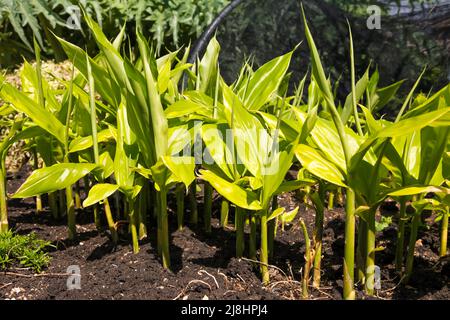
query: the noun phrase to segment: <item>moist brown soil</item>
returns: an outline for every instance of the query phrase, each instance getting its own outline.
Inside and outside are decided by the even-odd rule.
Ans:
[[[171,225],[171,270],[164,270],[157,255],[154,222],[150,223],[148,230],[149,238],[142,241],[138,255],[132,253],[129,239],[124,236],[117,246],[113,246],[106,232],[98,232],[92,220],[92,212],[80,210],[77,215],[78,240],[68,242],[65,221],[54,221],[49,212],[35,213],[33,199],[9,200],[10,226],[20,234],[36,232],[39,237],[51,241],[55,247],[49,250],[52,260],[50,265],[41,275],[34,275],[31,271],[12,267],[7,273],[0,271],[0,299],[237,299],[301,299],[301,272],[304,262],[304,239],[297,221],[283,231],[279,228],[275,243],[275,254],[270,263],[277,267],[270,268],[272,282],[267,286],[262,286],[257,270],[251,261],[234,258],[235,238],[231,223],[229,229],[224,230],[219,227],[217,217],[220,198],[215,198],[212,234],[203,232],[201,227],[187,226],[181,231],[176,230],[176,225]],[[415,271],[408,285],[400,285],[393,265],[395,245],[395,224],[377,235],[377,245],[387,248],[377,253],[376,262],[381,268],[381,289],[377,291],[375,297],[367,297],[359,287],[357,293],[359,299],[450,299],[449,281],[450,273],[449,259],[439,259],[438,252],[439,243],[437,226],[433,225],[428,229],[421,230],[415,257]],[[342,299],[342,261],[344,245],[344,231],[343,208],[336,208],[325,213],[322,288],[310,290],[310,299]],[[70,265],[79,265],[81,272],[81,290],[68,290],[66,270]],[[304,219],[311,233],[314,222],[314,212],[301,204],[298,218]],[[299,202],[293,193],[279,196],[279,204],[292,210]],[[12,193],[24,180],[23,171],[8,179],[8,188]],[[186,216],[189,217],[189,206],[186,202]],[[168,203],[174,208],[173,198]],[[388,214],[395,214],[391,207]]]

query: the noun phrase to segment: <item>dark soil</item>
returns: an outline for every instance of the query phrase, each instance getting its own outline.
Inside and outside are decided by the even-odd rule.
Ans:
[[[9,200],[10,226],[20,234],[36,232],[39,237],[52,241],[56,248],[49,251],[53,259],[49,267],[40,275],[34,275],[31,271],[14,268],[0,274],[0,299],[204,299],[301,299],[300,277],[304,259],[304,240],[297,222],[283,230],[279,229],[275,244],[275,253],[271,263],[277,267],[271,268],[271,285],[262,286],[257,271],[251,261],[234,258],[235,238],[232,228],[225,230],[219,227],[217,219],[213,219],[212,235],[205,234],[200,228],[187,226],[181,231],[176,231],[176,225],[171,226],[171,247],[172,271],[164,270],[155,251],[155,231],[153,222],[148,229],[149,238],[142,242],[140,252],[133,255],[129,239],[122,239],[115,248],[106,233],[97,231],[91,217],[92,213],[80,211],[77,216],[79,239],[74,242],[68,241],[65,221],[55,221],[48,212],[35,214],[33,199],[20,200]],[[387,248],[377,253],[377,262],[382,272],[381,289],[375,294],[377,299],[450,299],[449,281],[450,273],[449,259],[439,259],[437,254],[439,243],[437,226],[433,225],[430,230],[421,233],[417,245],[414,275],[407,286],[398,285],[399,279],[395,272],[393,264],[395,245],[395,226],[390,226],[378,235],[377,245]],[[343,210],[338,208],[325,213],[322,287],[318,290],[310,288],[311,299],[342,299],[342,262],[344,242],[344,229]],[[67,290],[67,268],[72,265],[79,265],[81,272],[81,290]],[[299,216],[305,220],[310,232],[314,223],[314,212],[301,205]],[[279,197],[279,204],[291,210],[298,201],[293,193]],[[8,187],[11,191],[16,189],[23,179],[20,175],[9,179]],[[214,203],[215,215],[221,199],[217,198]],[[358,297],[368,299],[361,290],[357,290]]]

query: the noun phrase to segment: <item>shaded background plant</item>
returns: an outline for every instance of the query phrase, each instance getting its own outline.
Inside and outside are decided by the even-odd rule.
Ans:
[[[68,21],[73,13],[81,13],[75,7],[79,5],[84,7],[88,15],[95,19],[102,26],[103,30],[108,37],[113,37],[126,22],[130,36],[137,25],[144,31],[144,37],[151,39],[158,51],[165,48],[175,49],[197,39],[206,26],[210,24],[219,11],[227,4],[229,0],[95,0],[35,0],[31,1],[13,0],[0,0],[0,66],[8,67],[21,62],[21,55],[31,59],[33,55],[33,37],[35,37],[43,51],[44,56],[60,60],[65,58],[64,53],[52,33],[66,38],[83,48],[87,48],[90,53],[95,51],[92,35],[80,15],[81,30],[74,30],[74,20]],[[135,39],[131,39],[131,43],[135,44]]]

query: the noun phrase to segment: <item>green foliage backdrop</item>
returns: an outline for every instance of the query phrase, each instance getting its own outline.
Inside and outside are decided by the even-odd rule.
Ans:
[[[21,61],[21,56],[33,57],[32,49],[33,37],[35,37],[47,56],[63,59],[64,55],[52,32],[90,50],[93,42],[88,28],[82,23],[81,30],[73,30],[69,21],[74,12],[72,8],[79,5],[85,8],[88,14],[96,20],[103,28],[106,35],[111,36],[116,34],[125,21],[130,32],[137,26],[141,26],[145,36],[152,39],[158,51],[164,47],[175,48],[196,39],[222,8],[227,4],[230,0],[26,0],[0,0],[0,65],[5,68]]]

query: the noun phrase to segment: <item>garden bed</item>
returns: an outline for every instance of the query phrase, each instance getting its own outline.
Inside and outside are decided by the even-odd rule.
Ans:
[[[129,240],[125,239],[115,248],[106,234],[97,232],[89,211],[80,211],[77,218],[78,240],[71,242],[67,240],[66,221],[55,222],[49,212],[36,215],[33,199],[15,200],[9,202],[11,227],[22,235],[35,231],[40,238],[52,241],[56,248],[51,250],[52,262],[44,273],[36,276],[30,271],[19,269],[10,269],[8,274],[1,273],[0,284],[0,299],[190,299],[301,299],[300,271],[304,263],[304,241],[300,228],[296,222],[284,231],[279,230],[275,243],[276,249],[274,259],[270,262],[278,267],[271,269],[271,284],[264,288],[250,260],[234,258],[235,234],[232,229],[222,230],[217,219],[213,219],[212,235],[205,234],[201,229],[186,227],[181,231],[176,231],[176,224],[171,224],[172,271],[163,270],[156,251],[156,232],[153,222],[149,231],[150,238],[142,243],[139,254],[133,255]],[[393,263],[395,245],[389,244],[395,241],[395,226],[390,226],[379,234],[377,242],[387,248],[377,254],[377,263],[382,271],[381,288],[374,298],[385,299],[450,299],[449,281],[450,273],[449,259],[439,261],[438,252],[439,240],[435,229],[422,233],[416,247],[415,271],[408,286],[399,286]],[[343,210],[338,208],[325,213],[324,230],[324,248],[322,288],[311,290],[311,299],[342,299],[342,259],[344,247],[344,231]],[[81,270],[81,290],[67,290],[65,272],[69,265],[79,265]],[[8,186],[10,193],[18,188],[28,174],[24,170],[9,179]],[[299,217],[303,218],[311,232],[314,222],[314,213],[302,205]],[[279,204],[291,209],[298,201],[292,193],[279,198]],[[214,201],[214,213],[217,218],[219,201]],[[358,298],[366,298],[361,290],[357,290]],[[169,207],[174,207],[173,199],[169,198]]]

